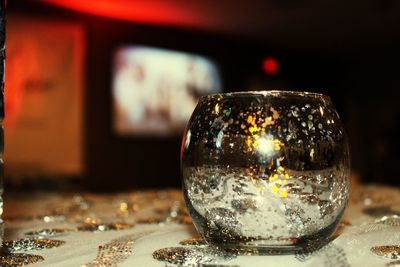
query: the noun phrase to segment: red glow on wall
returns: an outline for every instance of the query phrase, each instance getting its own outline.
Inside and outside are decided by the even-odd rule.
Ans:
[[[188,14],[182,7],[182,5],[172,4],[167,1],[158,1],[114,0],[38,0],[41,2],[68,9],[79,12],[116,19],[124,20],[128,21],[155,24],[183,25],[192,24],[196,18],[192,14]]]
[[[271,57],[267,57],[263,60],[262,67],[265,73],[269,75],[274,75],[278,73],[279,67],[278,63],[276,59]]]

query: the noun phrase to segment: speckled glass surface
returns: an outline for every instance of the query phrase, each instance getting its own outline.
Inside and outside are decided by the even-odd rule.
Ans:
[[[349,154],[347,141],[341,121],[328,96],[313,93],[282,91],[264,91],[260,92],[245,92],[211,95],[203,97],[199,102],[189,122],[182,142],[181,161],[182,175],[185,200],[198,232],[207,242],[230,248],[254,248],[271,252],[290,252],[313,246],[320,246],[327,242],[335,230],[344,211],[349,197]]]

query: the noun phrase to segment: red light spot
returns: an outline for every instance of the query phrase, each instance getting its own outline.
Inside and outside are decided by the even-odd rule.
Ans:
[[[263,61],[263,62],[262,66],[265,73],[269,75],[273,75],[277,74],[279,67],[277,60],[271,57],[266,57]]]

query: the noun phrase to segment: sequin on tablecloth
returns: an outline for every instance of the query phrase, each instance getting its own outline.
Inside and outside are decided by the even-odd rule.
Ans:
[[[8,253],[4,254],[0,254],[0,266],[5,267],[14,267],[37,263],[42,261],[45,259],[41,256],[22,253]]]
[[[192,246],[190,247],[172,247],[160,249],[154,252],[153,255],[154,259],[155,259],[173,264],[185,266],[196,266],[204,264],[221,264],[221,263],[232,259],[236,257],[236,255],[223,250],[216,247],[206,246],[203,247],[199,246]]]
[[[73,229],[65,228],[44,228],[46,229],[42,229],[35,231],[26,232],[25,235],[26,236],[32,238],[46,238],[62,236],[67,234],[72,231],[74,231]]]
[[[36,239],[24,238],[24,239],[5,241],[3,243],[3,248],[8,251],[13,252],[25,251],[38,250],[47,249],[61,246],[61,245],[65,244],[65,241],[60,240],[44,239]]]
[[[391,226],[400,226],[400,216],[396,215],[387,215],[389,216],[384,216],[375,222]]]
[[[383,256],[387,258],[394,259],[399,259],[400,257],[400,246],[396,245],[387,245],[385,246],[380,246],[372,247],[371,250],[373,253],[379,256]]]
[[[115,239],[108,243],[104,245],[100,245],[96,259],[92,260],[92,261],[81,266],[82,267],[115,267],[119,263],[127,259],[133,252],[134,248],[134,244],[136,240],[150,233],[143,232],[145,233],[134,234],[128,235]]]
[[[113,230],[124,230],[132,228],[135,225],[131,224],[124,223],[120,223],[116,222],[118,223],[109,223],[105,224],[101,223],[87,223],[78,227],[78,231],[84,231],[97,232],[101,232]]]

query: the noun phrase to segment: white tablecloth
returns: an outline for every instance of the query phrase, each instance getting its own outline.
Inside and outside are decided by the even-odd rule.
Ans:
[[[29,266],[55,266],[64,267],[90,265],[98,256],[99,250],[112,241],[119,243],[129,240],[128,244],[131,248],[119,262],[106,266],[175,266],[171,263],[155,260],[152,255],[154,251],[162,248],[183,246],[178,243],[197,234],[191,224],[182,223],[177,219],[164,217],[170,222],[159,223],[144,223],[147,221],[160,219],[172,205],[183,205],[179,190],[166,191],[157,191],[108,195],[81,194],[77,195],[44,193],[31,195],[12,195],[5,199],[5,212],[4,217],[6,218],[5,239],[14,239],[22,238],[26,232],[52,228],[70,229],[74,230],[52,238],[67,241],[64,245],[55,248],[25,252],[45,257],[43,261]],[[344,218],[350,224],[342,228],[341,234],[328,245],[310,255],[258,256],[239,256],[227,261],[212,263],[221,266],[329,266],[360,266],[364,267],[393,266],[397,260],[377,255],[371,252],[373,246],[396,245],[400,246],[400,219],[389,223],[376,222],[385,215],[400,215],[400,190],[396,188],[370,186],[368,187],[359,187],[352,192],[352,196]],[[100,220],[104,222],[123,222],[135,224],[132,228],[124,230],[114,230],[101,232],[75,231],[85,220]],[[143,223],[138,223],[139,218]]]

